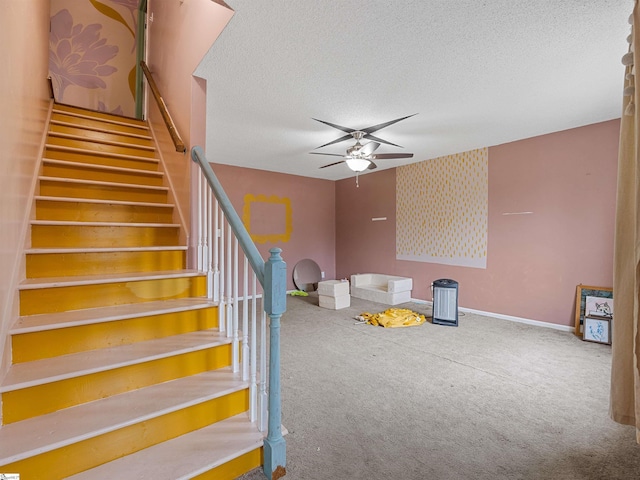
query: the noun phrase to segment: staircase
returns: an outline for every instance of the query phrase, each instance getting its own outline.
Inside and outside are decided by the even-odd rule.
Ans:
[[[206,275],[186,268],[186,246],[181,244],[180,225],[173,223],[174,211],[147,125],[143,122],[55,104],[50,124],[31,228],[31,247],[25,251],[26,279],[19,287],[20,315],[10,332],[12,366],[0,385],[2,424],[0,431],[0,473],[19,473],[22,480],[81,479],[232,479],[262,464],[263,436],[248,419],[248,385],[231,369],[232,339],[218,331],[217,307],[207,299]]]

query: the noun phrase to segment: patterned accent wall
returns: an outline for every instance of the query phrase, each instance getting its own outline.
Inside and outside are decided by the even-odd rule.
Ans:
[[[488,225],[488,149],[484,148],[433,159],[397,168],[396,193],[396,259],[481,268],[486,268]]]
[[[56,100],[61,103],[133,117],[135,113],[135,76],[137,11],[139,0],[86,0],[81,1],[59,0],[51,0],[51,23],[49,61],[49,68]]]

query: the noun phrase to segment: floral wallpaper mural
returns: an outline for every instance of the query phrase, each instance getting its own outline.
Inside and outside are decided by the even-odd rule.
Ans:
[[[128,116],[134,116],[135,108],[135,81],[137,10],[139,0],[91,0],[85,1],[51,0],[51,24],[49,58],[49,65],[56,101],[71,105]]]

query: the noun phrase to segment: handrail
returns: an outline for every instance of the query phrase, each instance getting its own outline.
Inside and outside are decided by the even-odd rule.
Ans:
[[[158,105],[160,112],[169,131],[177,152],[181,152],[182,153],[186,151],[185,145],[178,132],[171,116],[154,80],[150,71],[144,60],[140,60],[140,65],[149,85],[152,93]]]
[[[282,435],[281,420],[280,349],[280,328],[281,318],[286,309],[286,285],[287,281],[286,264],[280,254],[281,248],[271,248],[268,260],[264,261],[207,160],[201,147],[196,146],[191,149],[192,159],[201,167],[201,171],[216,199],[218,205],[215,209],[217,219],[218,206],[223,213],[229,227],[227,241],[227,256],[225,269],[227,282],[227,297],[223,295],[224,282],[219,282],[221,305],[227,305],[226,322],[227,336],[233,337],[233,368],[235,373],[238,354],[236,349],[239,342],[238,333],[238,290],[237,285],[238,269],[237,264],[238,244],[245,254],[245,286],[247,274],[247,263],[251,265],[254,273],[254,299],[255,297],[255,279],[259,281],[263,288],[262,309],[269,317],[269,343],[268,347],[263,343],[261,347],[260,403],[261,417],[259,430],[263,431],[266,416],[268,433],[263,444],[263,470],[268,479],[276,480],[286,474],[286,443]],[[249,353],[248,339],[243,337],[243,362],[252,359],[250,391],[250,419],[252,416],[255,387],[255,345]],[[218,231],[217,220],[213,242],[224,241],[224,222]],[[211,198],[208,192],[203,207],[205,217],[213,212],[207,205]],[[261,325],[261,338],[264,343],[266,335],[266,320],[263,314]],[[252,342],[255,342],[256,325],[254,314],[251,329]],[[243,319],[243,336],[248,333],[248,320]],[[235,235],[234,254],[231,253],[231,231]],[[267,349],[269,353],[269,365],[267,376],[266,357]],[[236,284],[231,289],[231,275],[235,277]],[[205,238],[203,254],[209,247]],[[243,294],[246,300],[248,293],[246,285]],[[267,394],[265,376],[268,378],[269,387]],[[248,309],[245,301],[243,308],[243,315]],[[243,366],[243,378],[247,375],[247,369]],[[225,248],[220,248],[220,257]]]
[[[264,261],[252,240],[245,227],[231,203],[223,188],[205,157],[201,147],[196,146],[191,149],[192,158],[202,169],[204,174],[212,188],[214,194],[219,203],[220,208],[222,209],[233,232],[238,239],[239,243],[254,271],[260,284],[265,288],[264,267]]]

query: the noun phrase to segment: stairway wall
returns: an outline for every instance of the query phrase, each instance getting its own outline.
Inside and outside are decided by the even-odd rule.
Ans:
[[[148,0],[148,31],[147,62],[179,133],[187,148],[186,154],[176,152],[158,108],[150,95],[147,101],[150,127],[156,139],[165,172],[175,194],[174,202],[181,221],[188,232],[191,221],[191,211],[192,195],[195,191],[193,178],[195,170],[189,154],[191,147],[199,145],[205,148],[206,96],[206,86],[204,80],[192,75],[200,62],[232,17],[233,12],[229,7],[210,0],[192,0],[188,2],[171,2],[159,0]],[[188,246],[194,247],[192,238]]]
[[[11,66],[10,74],[4,74],[0,82],[0,103],[2,110],[0,117],[0,195],[0,295],[0,379],[7,370],[9,352],[4,340],[17,308],[16,285],[24,276],[24,267],[21,254],[26,236],[30,210],[30,196],[36,177],[50,103],[47,83],[48,57],[49,0],[31,0],[27,2],[21,1],[0,2],[0,65]]]

